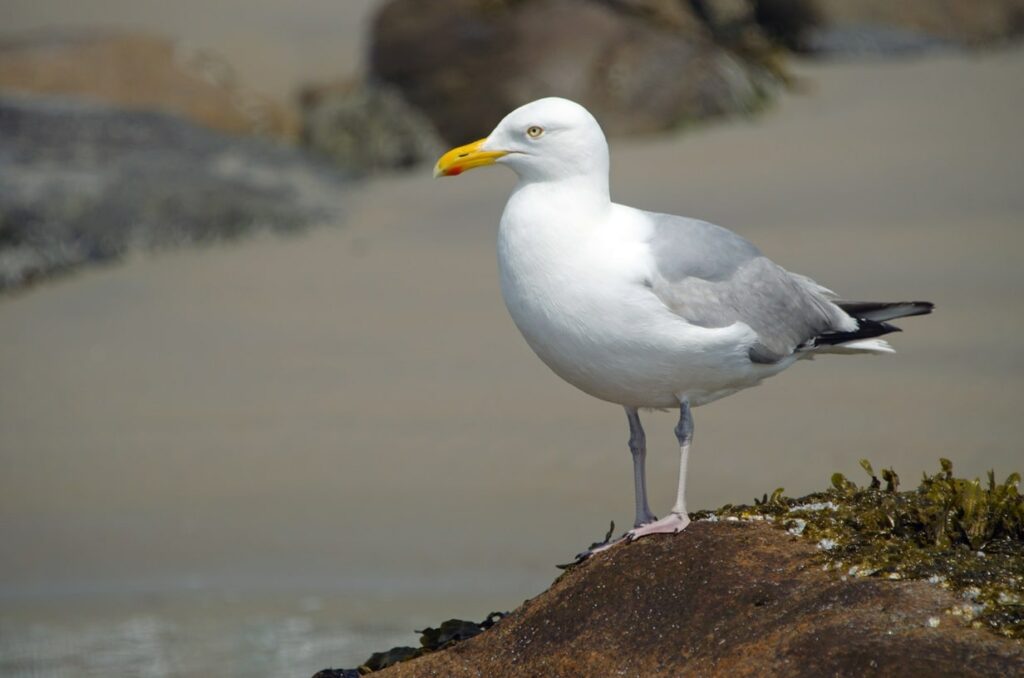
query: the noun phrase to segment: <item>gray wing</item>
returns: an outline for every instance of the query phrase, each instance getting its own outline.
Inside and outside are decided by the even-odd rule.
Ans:
[[[650,281],[651,290],[674,312],[692,324],[708,328],[726,327],[737,321],[745,323],[758,334],[758,342],[750,351],[750,360],[763,363],[775,362],[791,354],[801,345],[824,332],[847,329],[855,322],[827,298],[828,291],[807,278],[789,273],[766,257],[751,243],[735,233],[709,223],[670,215],[647,213],[655,225],[650,243],[655,261],[655,271]]]

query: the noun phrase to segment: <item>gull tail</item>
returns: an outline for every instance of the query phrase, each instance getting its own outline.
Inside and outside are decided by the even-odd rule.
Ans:
[[[898,318],[929,314],[934,309],[934,303],[922,301],[887,302],[837,301],[833,302],[857,322],[857,328],[850,331],[835,331],[822,333],[809,342],[805,349],[820,353],[893,353],[894,349],[885,341],[876,337],[903,330],[886,321]]]

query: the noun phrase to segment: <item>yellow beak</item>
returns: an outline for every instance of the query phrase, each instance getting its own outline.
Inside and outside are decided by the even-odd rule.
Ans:
[[[483,151],[479,149],[487,139],[480,139],[469,144],[452,149],[443,155],[437,162],[434,169],[434,177],[451,176],[456,176],[467,170],[482,166],[494,164],[497,159],[507,155],[507,151]]]

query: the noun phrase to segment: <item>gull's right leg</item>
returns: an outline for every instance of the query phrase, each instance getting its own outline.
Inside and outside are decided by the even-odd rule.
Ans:
[[[650,510],[647,499],[645,466],[646,452],[646,445],[645,434],[636,408],[625,407],[630,430],[629,447],[632,455],[634,475],[635,497],[635,516],[634,529],[658,519]]]

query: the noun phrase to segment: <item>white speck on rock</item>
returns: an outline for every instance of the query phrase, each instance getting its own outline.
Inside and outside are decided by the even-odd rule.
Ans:
[[[836,510],[837,506],[831,501],[825,502],[816,502],[795,506],[789,509],[789,512],[804,511]]]

